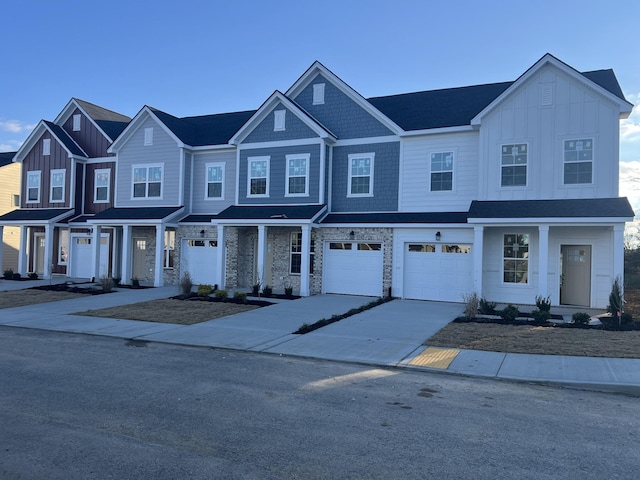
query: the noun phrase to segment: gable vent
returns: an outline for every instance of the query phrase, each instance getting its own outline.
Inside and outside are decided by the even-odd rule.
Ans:
[[[541,105],[544,106],[551,106],[553,103],[553,86],[551,85],[542,85],[541,90]]]

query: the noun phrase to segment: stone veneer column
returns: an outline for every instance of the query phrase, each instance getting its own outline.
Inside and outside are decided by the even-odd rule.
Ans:
[[[225,235],[226,233],[224,226],[218,224],[217,229],[217,257],[216,261],[217,267],[217,272],[216,277],[218,280],[220,290],[221,289],[225,289],[226,281],[225,273],[226,271],[225,259],[226,241]]]

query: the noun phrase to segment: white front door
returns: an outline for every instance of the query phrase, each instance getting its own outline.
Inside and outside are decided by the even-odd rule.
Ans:
[[[371,296],[383,296],[383,247],[381,243],[353,242],[325,242],[324,251],[323,274],[323,293],[332,293]]]
[[[43,275],[45,270],[44,265],[45,250],[46,246],[45,237],[45,233],[39,234],[34,234],[35,250],[35,255],[34,264],[35,272],[39,275]]]

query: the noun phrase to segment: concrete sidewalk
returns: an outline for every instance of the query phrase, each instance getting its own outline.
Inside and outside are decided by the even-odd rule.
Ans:
[[[122,289],[112,294],[85,297],[57,302],[0,310],[0,325],[107,336],[118,338],[186,345],[215,347],[410,369],[560,385],[640,395],[640,359],[625,359],[513,354],[427,347],[422,343],[463,312],[461,304],[404,300],[394,300],[304,335],[292,334],[304,323],[310,324],[371,302],[371,297],[335,295],[320,295],[279,303],[266,307],[189,326],[82,316],[76,312],[170,297],[177,294],[177,286],[136,290]]]

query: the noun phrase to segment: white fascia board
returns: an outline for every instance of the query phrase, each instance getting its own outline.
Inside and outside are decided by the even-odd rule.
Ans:
[[[178,147],[182,148],[186,146],[153,112],[148,106],[144,106],[136,115],[127,126],[122,133],[118,136],[107,150],[108,153],[117,153],[118,151],[138,129],[140,124],[146,120],[147,116],[153,119],[160,128],[175,141]]]
[[[430,135],[448,133],[457,133],[462,132],[477,131],[477,129],[470,125],[465,125],[461,126],[449,127],[444,127],[429,129],[406,131],[398,135],[401,137],[409,137]]]
[[[468,224],[481,224],[484,226],[503,226],[508,224],[522,226],[537,226],[541,224],[562,225],[574,225],[578,224],[585,225],[608,225],[633,221],[633,217],[561,217],[555,218],[542,217],[538,218],[468,218]]]
[[[541,69],[547,65],[552,65],[588,88],[597,92],[619,106],[621,115],[630,113],[633,105],[626,101],[621,99],[599,85],[587,78],[574,68],[556,58],[552,54],[547,53],[519,77],[500,95],[471,120],[471,126],[479,125],[484,117],[495,108],[507,97]]]
[[[116,163],[116,159],[115,155],[110,157],[99,157],[87,159],[88,158],[81,159],[79,158],[82,162],[86,164],[105,163],[111,162]]]
[[[299,94],[310,82],[319,73],[328,80],[343,93],[397,135],[402,133],[403,129],[376,108],[354,89],[318,61],[315,61],[307,70],[285,93],[286,97],[293,98]]]

